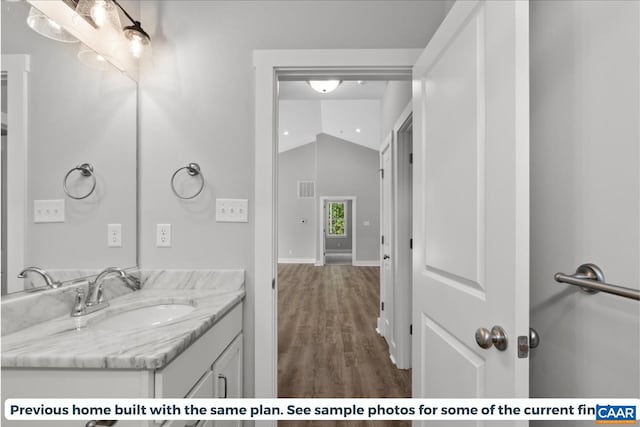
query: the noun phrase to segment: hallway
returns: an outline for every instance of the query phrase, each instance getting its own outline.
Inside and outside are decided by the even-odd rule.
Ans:
[[[375,330],[379,297],[379,267],[332,266],[318,267],[308,264],[280,264],[278,270],[278,362],[278,397],[312,397],[316,398],[345,397],[411,397],[411,370],[397,370],[390,361],[386,342]],[[409,422],[363,422],[349,422],[350,425],[410,426]],[[344,421],[338,422],[304,421],[305,426],[330,426],[347,425]],[[281,422],[280,426],[301,426],[301,421]]]

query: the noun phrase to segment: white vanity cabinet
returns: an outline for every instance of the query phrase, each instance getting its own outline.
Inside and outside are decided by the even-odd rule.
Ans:
[[[2,368],[2,392],[3,400],[7,398],[190,398],[213,398],[219,396],[220,391],[224,392],[221,375],[226,379],[228,397],[242,397],[242,302],[223,316],[214,326],[201,336],[166,366],[157,370],[123,369],[22,368]],[[115,427],[202,427],[241,426],[242,422],[218,424],[210,420],[194,421],[161,421],[125,420],[116,422]],[[87,420],[61,421],[18,421],[2,419],[2,427],[41,427],[44,423],[48,426],[73,427],[85,427],[88,421],[94,419],[112,419],[118,417],[87,417]]]
[[[243,378],[242,371],[243,350],[242,343],[243,336],[241,333],[218,359],[213,365],[212,370],[213,377],[216,385],[214,389],[214,398],[239,398],[243,397]],[[211,425],[217,427],[242,427],[242,420],[217,420]]]

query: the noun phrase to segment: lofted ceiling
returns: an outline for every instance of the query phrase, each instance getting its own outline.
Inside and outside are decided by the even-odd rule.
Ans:
[[[380,132],[381,102],[387,85],[387,81],[343,81],[334,92],[326,94],[316,92],[305,81],[285,81],[279,83],[279,151],[283,152],[314,141],[318,133],[324,133],[361,145],[378,150],[380,145]]]

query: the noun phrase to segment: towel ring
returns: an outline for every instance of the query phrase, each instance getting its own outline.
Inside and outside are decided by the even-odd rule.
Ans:
[[[86,198],[93,193],[96,187],[96,178],[94,174],[94,170],[93,166],[89,163],[84,163],[77,166],[68,171],[64,178],[63,183],[64,193],[65,191],[66,195],[73,199],[80,200]],[[90,177],[92,180],[92,185],[89,191],[85,194],[81,196],[75,196],[71,194],[68,188],[67,183],[69,176],[75,171],[79,171],[82,177]]]
[[[201,171],[200,166],[196,163],[189,163],[188,165],[180,168],[173,173],[171,180],[171,188],[173,192],[178,198],[186,200],[188,199],[192,199],[199,195],[202,191],[205,184],[204,177]],[[175,179],[178,173],[183,170],[186,170],[189,175],[193,177],[199,176],[201,181],[200,187],[194,195],[186,196],[179,194],[175,187]]]

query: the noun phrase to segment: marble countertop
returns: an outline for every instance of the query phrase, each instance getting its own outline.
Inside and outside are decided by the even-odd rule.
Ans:
[[[210,328],[245,297],[244,287],[237,289],[144,289],[109,300],[110,306],[102,310],[86,315],[81,322],[88,325],[77,330],[78,320],[67,315],[54,319],[2,336],[1,343],[2,352],[1,361],[2,368],[96,368],[153,370],[164,367]],[[140,307],[169,303],[192,304],[196,309],[182,317],[163,324],[150,327],[132,325],[124,330],[99,330],[91,327],[92,323],[111,315]]]

